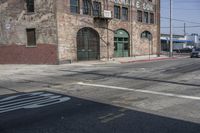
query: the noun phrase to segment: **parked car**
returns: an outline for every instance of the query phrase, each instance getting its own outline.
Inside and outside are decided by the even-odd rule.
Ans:
[[[191,58],[196,57],[200,57],[200,48],[196,48],[194,49],[193,49],[190,55]]]
[[[190,48],[184,48],[180,49],[175,49],[174,51],[178,53],[191,53],[192,51],[192,49]]]

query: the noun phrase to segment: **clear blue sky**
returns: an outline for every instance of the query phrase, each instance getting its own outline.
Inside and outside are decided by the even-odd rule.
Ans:
[[[196,33],[200,34],[200,0],[172,0],[173,2],[173,19],[177,19],[175,20],[173,20],[173,28],[174,26],[173,33],[176,34],[184,34],[184,23],[186,23],[186,32],[187,34]],[[169,19],[168,19],[170,15],[170,0],[161,0],[161,33],[169,33]]]

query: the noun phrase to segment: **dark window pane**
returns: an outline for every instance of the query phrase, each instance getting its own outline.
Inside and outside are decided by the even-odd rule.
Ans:
[[[83,0],[83,14],[90,15],[91,13],[91,0]]]
[[[124,41],[128,41],[128,38],[124,38]]]
[[[148,16],[148,12],[144,12],[144,22],[147,23],[148,23],[149,17]]]
[[[70,11],[73,13],[79,13],[79,0],[70,0]]]
[[[129,44],[128,43],[124,43],[124,50],[129,50]]]
[[[29,29],[25,30],[27,31],[27,46],[36,46],[36,42],[35,29]]]
[[[118,41],[123,41],[123,38],[118,38]]]
[[[137,18],[138,22],[142,22],[142,11],[139,11],[138,9],[137,14]]]
[[[122,19],[124,20],[128,20],[128,8],[124,7],[122,9]]]
[[[120,7],[118,6],[114,6],[114,18],[120,19]]]
[[[114,49],[115,51],[119,48],[117,48],[117,43],[114,43]]]
[[[150,23],[153,24],[154,24],[154,13],[150,13]]]
[[[27,0],[27,12],[34,12],[34,0]]]
[[[93,16],[101,16],[101,3],[96,1],[94,1],[93,4]]]

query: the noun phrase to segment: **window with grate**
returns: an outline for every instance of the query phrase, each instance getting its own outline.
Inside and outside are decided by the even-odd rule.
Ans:
[[[150,23],[153,24],[154,24],[154,13],[150,13]]]
[[[124,7],[122,7],[122,20],[128,20],[128,8]]]
[[[114,18],[120,19],[120,6],[116,6],[115,4],[114,9]]]
[[[137,18],[138,22],[142,22],[142,11],[138,10],[137,13]]]
[[[101,16],[101,2],[93,1],[93,16]]]
[[[147,23],[149,22],[149,17],[148,12],[144,12],[144,22]]]
[[[34,12],[35,8],[34,10],[34,0],[26,0],[27,4],[27,12]]]
[[[27,35],[27,46],[36,46],[36,38],[35,29],[33,28],[31,29],[26,29]]]
[[[77,15],[80,11],[79,10],[79,0],[70,0],[70,11],[73,13],[77,13]]]
[[[91,0],[83,0],[83,14],[90,15],[91,13]]]

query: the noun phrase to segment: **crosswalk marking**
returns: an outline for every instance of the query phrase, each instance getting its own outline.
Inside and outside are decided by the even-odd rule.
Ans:
[[[65,97],[61,95],[47,92],[31,92],[33,93],[28,93],[11,96],[1,99],[0,100],[0,113],[3,113],[17,110],[22,109],[27,109],[38,108],[42,107],[56,104],[60,103],[65,102],[71,99],[70,97]]]

